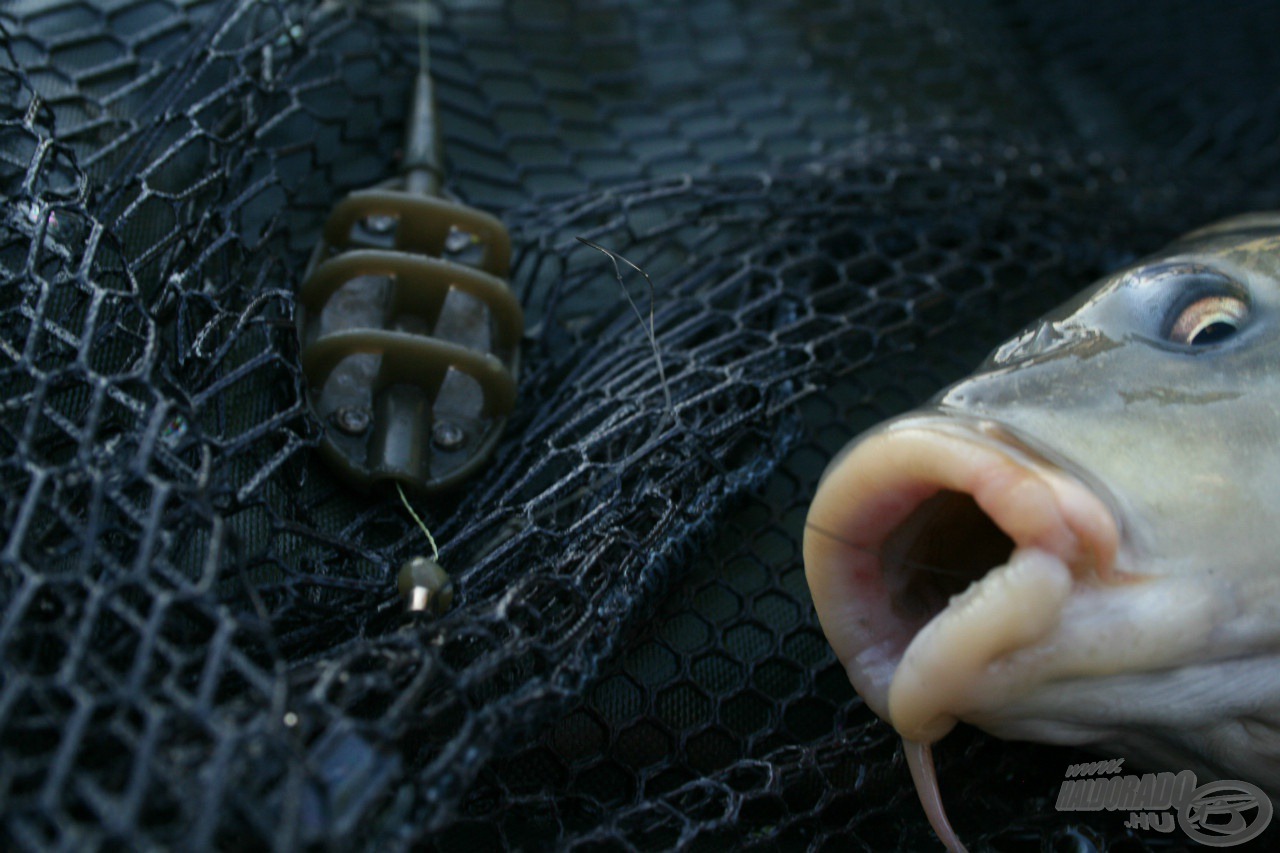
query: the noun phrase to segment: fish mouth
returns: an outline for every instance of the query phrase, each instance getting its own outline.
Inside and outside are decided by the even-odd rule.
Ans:
[[[863,701],[909,741],[927,745],[946,735],[959,719],[1000,707],[1031,685],[1028,676],[1039,644],[1055,631],[1074,590],[1125,584],[1138,577],[1117,569],[1120,529],[1114,512],[1096,491],[995,422],[939,416],[908,416],[875,430],[828,466],[809,511],[804,541],[805,572],[822,627]]]

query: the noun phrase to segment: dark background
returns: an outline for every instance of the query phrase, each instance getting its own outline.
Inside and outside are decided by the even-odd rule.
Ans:
[[[417,500],[459,589],[452,611],[440,617],[404,615],[393,588],[398,565],[427,546],[394,495],[354,495],[332,480],[315,454],[321,427],[307,409],[294,329],[294,293],[327,212],[344,194],[395,175],[417,51],[410,6],[301,2],[11,2],[0,13],[0,515],[0,837],[10,849],[113,847],[547,849],[916,849],[934,845],[891,732],[858,702],[816,627],[798,551],[806,506],[826,459],[861,429],[925,400],[1035,315],[1109,270],[1216,216],[1276,205],[1280,7],[1270,3],[764,1],[432,3],[430,41],[449,194],[504,218],[517,246],[511,283],[529,315],[520,404],[491,466],[450,497]],[[959,834],[976,850],[1173,850],[1185,838],[1122,830],[1122,815],[1057,815],[1052,804],[1073,751],[999,742],[964,727],[937,748],[943,796]],[[627,256],[653,278],[654,329],[668,384],[606,258],[576,243],[581,235]],[[625,285],[647,313],[648,289],[629,273]]]

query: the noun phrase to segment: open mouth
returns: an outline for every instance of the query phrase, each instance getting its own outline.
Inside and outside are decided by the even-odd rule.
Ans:
[[[997,701],[1014,680],[1000,676],[1011,656],[1028,650],[1053,631],[1073,586],[1116,583],[1115,558],[1119,536],[1115,518],[1106,505],[1077,479],[1023,447],[995,424],[938,417],[914,417],[895,422],[862,440],[830,466],[810,507],[804,546],[807,577],[823,629],[864,701],[909,740],[928,744],[946,734],[960,716]]]
[[[830,465],[809,510],[804,541],[806,575],[823,630],[863,701],[902,735],[907,762],[930,823],[949,850],[964,850],[942,807],[929,745],[949,732],[962,716],[1002,705],[1012,691],[1034,682],[1015,659],[1033,657],[1057,628],[1073,588],[1127,581],[1115,568],[1119,534],[1115,517],[1102,500],[1076,479],[1024,447],[993,422],[912,416],[889,424],[859,442]]]
[[[885,537],[879,548],[882,572],[890,589],[890,606],[902,617],[908,619],[930,618],[943,610],[953,597],[963,592],[972,582],[981,578],[993,567],[1007,563],[1014,549],[1014,541],[996,525],[970,494],[944,489],[926,499]]]

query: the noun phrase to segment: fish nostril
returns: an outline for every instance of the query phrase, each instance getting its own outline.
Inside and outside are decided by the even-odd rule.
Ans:
[[[1024,352],[1034,333],[1034,329],[1028,329],[1001,345],[992,355],[990,361],[996,365],[1005,365],[1022,358]]]
[[[1057,323],[1050,321],[1044,321],[1030,327],[997,349],[993,354],[991,360],[997,365],[1003,366],[1049,352],[1065,343],[1069,338]]]

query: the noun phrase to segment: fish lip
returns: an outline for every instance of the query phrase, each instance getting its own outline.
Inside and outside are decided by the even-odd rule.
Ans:
[[[935,414],[909,414],[885,422],[882,426],[887,429],[905,428],[920,420],[926,427],[942,430],[954,430],[957,435],[980,441],[989,441],[1004,451],[1037,465],[1045,466],[1077,481],[1102,502],[1111,515],[1116,526],[1118,541],[1132,547],[1123,503],[1104,481],[1073,459],[1046,446],[1012,425],[990,418],[976,416],[938,401],[934,407]]]
[[[970,495],[983,511],[1014,543],[1015,552],[1033,548],[1056,558],[1069,572],[1072,586],[1122,584],[1138,578],[1116,567],[1122,528],[1111,496],[1044,450],[997,421],[941,413],[912,414],[889,422],[862,437],[828,466],[809,511],[804,541],[806,574],[822,627],[858,692],[870,708],[912,740],[931,743],[955,723],[904,730],[891,715],[889,693],[908,648],[925,627],[953,609],[956,600],[924,619],[911,619],[895,613],[881,548],[891,533],[932,495],[944,489]],[[969,588],[987,581],[990,570]]]

